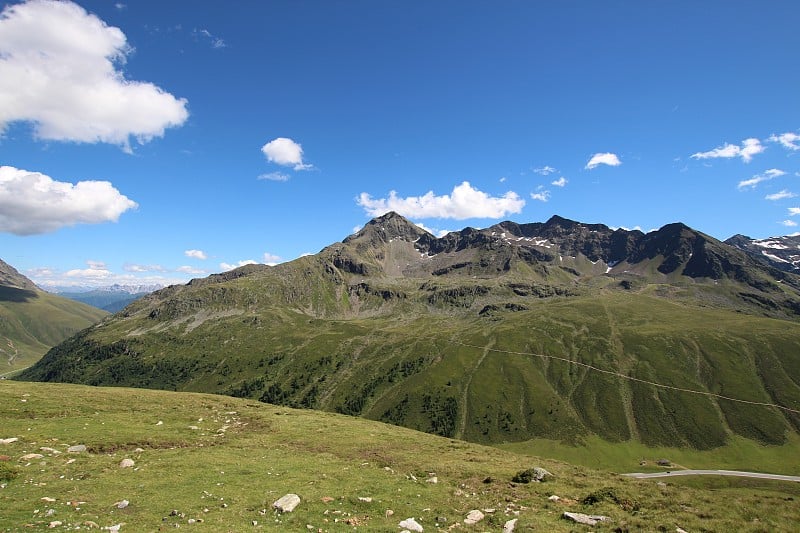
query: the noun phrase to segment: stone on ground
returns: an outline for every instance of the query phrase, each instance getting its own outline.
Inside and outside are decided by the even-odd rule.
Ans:
[[[287,494],[274,502],[272,506],[276,509],[281,512],[292,512],[297,506],[301,501],[299,496],[295,494]]]

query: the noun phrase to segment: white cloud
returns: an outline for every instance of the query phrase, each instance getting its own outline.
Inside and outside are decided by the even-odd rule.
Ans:
[[[127,80],[119,68],[131,50],[122,31],[109,25],[70,1],[30,0],[24,3],[6,6],[0,14],[0,135],[12,122],[31,122],[37,139],[92,143],[102,142],[118,145],[129,152],[131,136],[142,145],[153,138],[163,136],[166,128],[182,125],[188,117],[187,100],[177,98],[151,83]]]
[[[748,179],[740,181],[737,186],[738,189],[749,188],[754,189],[758,184],[784,175],[787,173],[778,169],[768,169],[762,174],[758,174]]]
[[[766,195],[765,199],[774,201],[783,199],[792,198],[796,197],[797,195],[785,189],[784,189],[777,193]]]
[[[55,181],[48,176],[37,172],[32,172],[9,166],[0,166],[0,231],[21,235],[28,235],[52,232],[62,227],[82,223],[99,223],[112,221],[116,222],[121,214],[130,209],[136,208],[137,204],[123,195],[107,181],[82,181],[75,184]]]
[[[534,173],[540,174],[541,175],[545,176],[559,171],[555,168],[547,165],[546,166],[532,169]]]
[[[559,187],[564,187],[568,182],[568,180],[563,176],[558,179],[551,182],[551,185]]]
[[[268,265],[273,266],[283,261],[280,256],[272,254],[265,252],[263,255],[263,263]]]
[[[788,212],[789,216],[796,216],[800,214],[800,207],[790,207],[792,208],[788,208]]]
[[[93,280],[104,280],[112,276],[112,272],[109,270],[104,262],[95,261],[91,260],[87,260],[86,263],[89,268],[83,269],[75,269],[67,271],[64,276],[68,278],[79,278]]]
[[[415,225],[424,230],[440,238],[444,236],[451,232],[453,230],[445,230],[427,227],[427,226],[423,224],[418,222],[414,222]]]
[[[200,36],[208,40],[211,44],[212,48],[217,49],[225,48],[227,45],[224,40],[212,34],[206,29],[194,29],[192,33],[196,36]]]
[[[292,166],[294,170],[308,170],[314,166],[303,162],[303,150],[301,145],[289,138],[279,137],[265,144],[261,150],[270,162],[285,166]]]
[[[800,142],[800,135],[796,133],[791,132],[787,132],[779,135],[774,134],[768,138],[770,141],[779,143],[786,148],[795,151],[800,149],[800,144],[797,143]]]
[[[258,176],[258,180],[267,180],[272,181],[285,182],[289,180],[290,176],[284,173],[278,172],[268,173],[262,174]]]
[[[530,195],[532,199],[543,202],[547,202],[549,200],[550,196],[550,191],[546,190],[539,190],[538,192],[532,193]]]
[[[788,227],[794,227],[798,225],[797,222],[794,221],[790,219],[787,219],[783,221],[782,220],[781,224]]]
[[[127,272],[141,273],[150,272],[166,272],[166,269],[160,265],[150,265],[128,264],[123,265],[123,270]]]
[[[207,271],[190,266],[180,266],[174,271],[181,273],[193,275],[202,275],[207,273]]]
[[[192,258],[202,260],[206,260],[208,257],[206,253],[201,250],[192,249],[184,251],[184,256]]]
[[[587,164],[586,163],[585,169],[593,169],[602,164],[610,166],[618,166],[622,164],[617,155],[613,153],[595,153],[591,158]]]
[[[734,145],[726,143],[722,146],[706,152],[699,152],[691,155],[691,158],[698,159],[729,158],[740,157],[745,162],[750,162],[753,156],[764,151],[766,149],[757,138],[748,138],[743,141],[741,146]]]
[[[371,216],[380,216],[390,211],[394,211],[408,218],[447,218],[461,220],[471,218],[499,218],[511,213],[520,213],[525,204],[525,200],[521,198],[514,192],[510,191],[499,197],[491,197],[486,193],[472,187],[469,182],[465,181],[455,187],[450,195],[435,196],[431,190],[423,196],[402,198],[398,197],[396,191],[390,191],[388,198],[374,199],[366,192],[362,192],[356,202]]]
[[[242,260],[235,264],[224,263],[226,262],[220,263],[220,267],[224,273],[226,271],[232,270],[239,267],[251,264],[257,264],[257,262],[253,260]]]

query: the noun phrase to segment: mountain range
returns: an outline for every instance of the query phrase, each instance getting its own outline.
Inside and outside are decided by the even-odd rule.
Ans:
[[[139,298],[163,287],[162,285],[126,285],[114,284],[106,287],[48,287],[48,291],[73,300],[85,303],[106,311],[113,313],[121,310],[128,305]]]
[[[384,421],[445,436],[490,444],[544,438],[576,443],[591,435],[610,441],[711,449],[739,436],[765,444],[782,444],[800,428],[800,276],[749,250],[746,237],[727,244],[677,222],[649,234],[553,217],[544,223],[503,222],[486,229],[467,228],[438,238],[393,212],[368,222],[361,230],[313,255],[275,266],[251,265],[148,294],[112,317],[58,344],[20,379],[223,393],[278,404],[341,412]]]

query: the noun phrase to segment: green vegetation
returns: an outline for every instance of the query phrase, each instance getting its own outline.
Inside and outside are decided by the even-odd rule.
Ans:
[[[101,320],[108,313],[90,306],[35,289],[22,289],[14,287],[0,286],[0,376],[11,374],[35,363],[52,347],[83,329]]]
[[[462,531],[499,531],[507,519],[518,518],[517,531],[575,531],[577,526],[560,517],[565,510],[610,516],[595,531],[674,531],[678,526],[688,531],[794,531],[800,518],[800,511],[791,500],[799,496],[795,484],[727,480],[706,490],[711,481],[682,479],[677,482],[638,481],[553,460],[540,459],[338,414],[268,405],[252,400],[202,394],[5,381],[0,382],[0,438],[17,440],[0,446],[0,453],[10,457],[6,468],[19,473],[0,483],[0,530],[49,531],[51,522],[62,522],[56,530],[121,525],[120,532],[199,527],[207,531],[306,531],[309,525],[316,531],[396,531],[399,521],[413,516],[429,531],[443,530],[459,523]],[[546,483],[511,484],[515,472],[536,466],[543,467],[554,475]],[[286,493],[297,493],[302,501],[293,513],[278,514],[270,505]],[[470,509],[496,509],[474,527],[462,524]],[[68,446],[85,444],[86,452],[68,453]],[[133,459],[133,467],[121,468],[122,459]],[[22,460],[30,452],[43,455]],[[435,475],[438,483],[426,482]]]
[[[24,379],[221,393],[295,407],[315,408],[381,420],[428,432],[489,444],[544,438],[574,444],[592,434],[617,443],[637,441],[647,445],[702,450],[724,447],[734,435],[768,445],[781,445],[800,423],[797,413],[720,398],[720,396],[799,409],[800,323],[696,307],[653,296],[606,291],[592,297],[565,297],[527,303],[528,310],[499,312],[490,322],[474,315],[405,314],[344,319],[315,318],[282,309],[246,308],[240,298],[256,300],[260,285],[247,277],[226,285],[225,298],[242,311],[222,313],[209,309],[166,321],[151,318],[151,307],[86,331],[53,349],[37,366],[23,373]]]
[[[744,253],[676,223],[647,236],[554,218],[544,224],[518,225],[508,222],[486,230],[469,229],[437,239],[393,213],[366,225],[360,232],[314,255],[273,267],[253,265],[153,293],[95,327],[83,331],[53,349],[20,379],[216,393],[292,407],[311,408],[383,421],[430,433],[493,446],[549,439],[575,447],[594,437],[623,448],[639,446],[700,451],[724,449],[740,438],[761,446],[790,446],[800,429],[800,276],[775,270]]]

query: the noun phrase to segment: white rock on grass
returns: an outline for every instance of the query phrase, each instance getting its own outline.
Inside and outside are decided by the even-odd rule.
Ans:
[[[87,451],[87,447],[86,446],[81,444],[82,445],[75,445],[71,446],[66,450],[70,453],[81,453]]]
[[[515,518],[506,522],[503,527],[502,533],[512,533],[515,529],[518,519]]]
[[[5,444],[10,444],[17,441],[19,439],[16,437],[12,437],[10,438],[6,438],[0,439],[0,444],[7,445]]]
[[[605,516],[599,515],[589,515],[581,513],[563,512],[562,518],[568,519],[581,524],[592,526],[597,525],[599,522],[609,520],[609,518]]]
[[[136,464],[133,460],[129,458],[125,458],[120,462],[119,467],[122,468],[129,468],[134,466]]]
[[[271,506],[281,512],[292,512],[297,506],[302,501],[298,495],[289,493],[280,498],[273,503]]]
[[[418,523],[414,518],[409,518],[400,522],[397,526],[412,532],[424,532],[423,526]]]
[[[484,513],[479,510],[473,510],[468,513],[466,518],[464,519],[464,523],[468,525],[473,525],[484,519]]]
[[[20,457],[20,460],[29,461],[27,460],[39,459],[45,457],[41,454],[37,453],[30,453]]]

